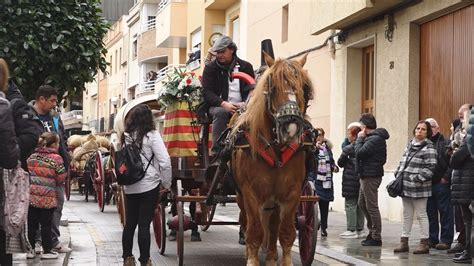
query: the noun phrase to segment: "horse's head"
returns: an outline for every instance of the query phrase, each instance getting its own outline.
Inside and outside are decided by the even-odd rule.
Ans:
[[[265,98],[267,112],[270,114],[274,122],[274,128],[277,139],[281,144],[287,144],[292,142],[296,139],[300,138],[303,131],[303,117],[305,113],[308,100],[311,96],[311,83],[306,72],[303,68],[306,61],[306,54],[300,61],[292,60],[279,60],[275,61],[264,52],[265,59],[269,68],[260,80]]]
[[[254,138],[260,134],[268,138],[271,133],[280,144],[288,144],[301,137],[303,130],[304,117],[306,110],[308,100],[312,98],[312,84],[306,72],[303,67],[306,61],[306,55],[300,60],[284,60],[280,59],[275,61],[271,57],[264,53],[268,68],[258,81],[255,89],[248,105],[248,109],[240,120],[240,124],[245,123],[249,128],[250,133]]]

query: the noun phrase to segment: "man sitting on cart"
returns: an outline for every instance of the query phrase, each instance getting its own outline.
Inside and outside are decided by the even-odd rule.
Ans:
[[[210,51],[216,54],[216,59],[205,66],[202,77],[202,83],[204,100],[209,108],[208,112],[211,116],[213,125],[212,134],[212,142],[211,155],[217,155],[219,151],[219,146],[217,141],[226,128],[232,114],[246,101],[250,91],[254,87],[238,79],[231,79],[232,72],[243,72],[254,77],[254,71],[252,65],[248,62],[237,57],[237,47],[230,37],[226,36],[222,36],[215,41]]]
[[[205,66],[202,77],[202,83],[204,100],[209,108],[208,112],[212,119],[212,141],[211,154],[216,158],[220,150],[218,139],[225,130],[233,113],[247,100],[250,91],[254,86],[250,84],[247,84],[243,81],[231,77],[232,72],[243,72],[255,78],[253,66],[248,62],[241,59],[237,56],[237,47],[230,37],[226,36],[221,36],[213,45],[209,52],[216,54],[216,59]],[[245,244],[245,240],[242,226],[239,232],[239,244]]]

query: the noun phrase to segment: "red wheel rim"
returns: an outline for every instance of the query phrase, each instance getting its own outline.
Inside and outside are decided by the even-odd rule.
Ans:
[[[303,265],[311,265],[314,258],[314,254],[315,250],[317,233],[317,210],[316,203],[312,202],[300,202],[297,215],[299,221],[305,221],[302,223],[298,224],[299,231],[298,234],[300,257]],[[302,191],[302,196],[309,196],[313,194],[312,189],[309,185],[305,185]]]
[[[67,176],[66,175],[65,186],[65,195],[67,200],[69,201],[70,199],[71,182],[71,169],[72,168],[68,167]]]
[[[155,210],[155,217],[154,215],[153,223],[155,238],[158,248],[160,254],[163,255],[165,251],[166,241],[166,235],[165,214],[165,207],[162,203],[158,203]]]

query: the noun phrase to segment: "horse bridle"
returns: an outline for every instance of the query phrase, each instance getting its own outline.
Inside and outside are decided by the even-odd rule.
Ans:
[[[269,74],[267,78],[267,89],[264,93],[266,100],[266,107],[269,113],[270,113],[275,125],[273,129],[275,135],[275,140],[277,143],[281,143],[283,136],[283,126],[290,123],[294,123],[297,125],[297,129],[296,136],[299,138],[303,133],[303,128],[304,122],[303,115],[300,111],[296,99],[291,99],[287,101],[283,104],[278,107],[277,110],[273,110],[271,102],[273,94],[272,91],[273,85],[272,78],[272,74]],[[284,91],[289,95],[295,97],[294,91],[289,89]],[[296,76],[296,69],[290,65],[294,70]]]

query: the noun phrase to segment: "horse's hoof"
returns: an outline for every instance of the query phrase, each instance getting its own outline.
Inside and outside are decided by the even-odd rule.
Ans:
[[[277,265],[276,260],[266,260],[266,266],[276,266]]]
[[[239,239],[238,243],[241,245],[246,245],[246,242],[244,237],[239,237]]]

